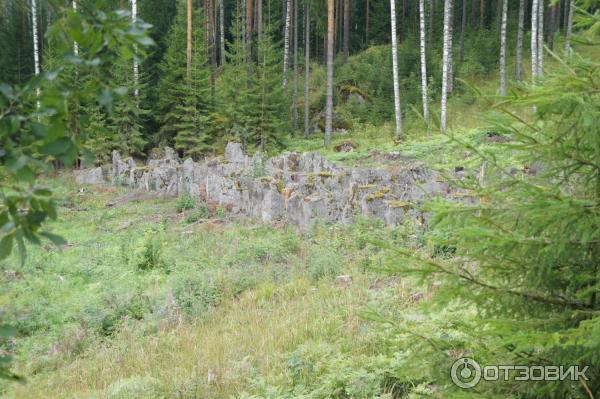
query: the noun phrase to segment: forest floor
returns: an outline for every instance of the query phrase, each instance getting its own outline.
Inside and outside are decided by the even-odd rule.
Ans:
[[[264,225],[248,218],[234,218],[220,211],[192,223],[189,217],[193,210],[176,213],[177,199],[156,199],[112,187],[79,188],[68,175],[49,180],[60,197],[59,221],[48,226],[69,242],[59,250],[50,245],[32,247],[22,268],[15,256],[5,263],[0,291],[0,304],[20,333],[16,347],[16,370],[27,378],[26,384],[12,384],[6,395],[17,398],[165,398],[244,397],[244,393],[274,397],[297,397],[310,393],[323,398],[342,388],[356,397],[371,397],[390,388],[393,381],[384,374],[392,368],[397,350],[389,341],[394,338],[382,324],[370,322],[361,316],[372,307],[381,312],[406,312],[422,294],[411,282],[387,276],[376,269],[386,263],[387,252],[369,242],[375,238],[401,245],[413,245],[418,226],[406,225],[393,230],[363,219],[345,228],[321,225],[304,234],[284,225]],[[350,281],[335,279],[340,275],[352,276]]]

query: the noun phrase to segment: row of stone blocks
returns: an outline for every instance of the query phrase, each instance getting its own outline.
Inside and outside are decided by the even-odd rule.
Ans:
[[[447,184],[438,181],[437,174],[418,163],[399,160],[393,172],[384,169],[346,168],[335,165],[317,153],[287,152],[269,159],[263,159],[260,152],[251,157],[244,153],[239,143],[229,143],[226,148],[225,156],[199,162],[188,159],[182,162],[174,150],[167,148],[152,155],[145,165],[138,165],[132,157],[124,158],[114,150],[111,166],[76,171],[76,178],[79,184],[99,184],[108,183],[127,186],[135,189],[155,192],[159,195],[176,196],[187,193],[211,204],[225,208],[232,212],[259,218],[264,221],[285,220],[306,230],[315,220],[334,223],[347,223],[359,215],[369,218],[379,219],[390,225],[396,224],[406,217],[423,218],[417,207],[429,196],[447,192]]]

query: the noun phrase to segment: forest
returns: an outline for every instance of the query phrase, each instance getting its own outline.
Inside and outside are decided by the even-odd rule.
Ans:
[[[599,398],[600,391],[600,1],[596,0],[157,0],[0,0],[0,396],[10,398],[523,398]]]

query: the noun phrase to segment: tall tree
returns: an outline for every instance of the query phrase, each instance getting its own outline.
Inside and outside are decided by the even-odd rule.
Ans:
[[[304,91],[304,136],[308,138],[309,130],[309,123],[310,103],[309,96],[310,74],[310,2],[307,0],[304,7],[305,13],[305,68]]]
[[[426,59],[426,50],[425,45],[426,41],[425,20],[425,13],[424,0],[419,0],[420,29],[420,52],[421,74],[422,105],[423,116],[427,124],[429,124],[429,117],[428,94],[427,74]]]
[[[515,73],[515,79],[520,82],[522,78],[522,58],[523,46],[524,26],[525,0],[519,0],[518,26],[517,38],[516,53],[515,60],[516,64]]]
[[[284,39],[284,50],[283,73],[283,86],[285,87],[287,86],[288,78],[289,50],[290,34],[291,12],[291,4],[292,0],[286,0],[285,7],[285,16]]]
[[[450,10],[449,29],[449,33],[448,37],[449,41],[448,64],[448,93],[453,93],[454,73],[453,43],[454,33],[454,12],[455,0],[450,0]]]
[[[334,0],[327,0],[328,11],[327,26],[327,73],[326,96],[326,109],[325,132],[325,145],[328,146],[331,144],[333,108],[333,55],[334,47],[333,49],[334,21]]]
[[[572,30],[573,22],[574,4],[574,0],[567,0],[568,4],[569,5],[565,6],[566,10],[565,11],[567,16],[566,31],[565,48],[565,52],[569,57],[572,53],[571,42]]]
[[[293,15],[294,22],[293,26],[294,36],[293,38],[294,42],[294,54],[293,67],[294,71],[293,82],[293,99],[292,104],[293,124],[293,128],[295,132],[298,128],[298,93],[299,89],[298,84],[299,84],[298,79],[298,29],[299,26],[298,21],[298,0],[293,0],[294,8],[294,17]]]
[[[192,23],[192,0],[187,0],[187,75],[188,81],[191,77],[192,61],[192,28],[193,30]]]
[[[79,54],[79,47],[77,41],[74,41],[73,44],[73,50],[75,55],[78,56]],[[77,4],[76,0],[72,0],[72,8],[74,12],[77,12]]]
[[[40,67],[39,44],[38,35],[37,12],[37,0],[31,0],[31,14],[32,28],[33,46],[34,68],[35,74],[36,76],[40,74]],[[39,87],[36,92],[37,97],[41,96],[40,95]],[[39,102],[38,105],[39,108]]]
[[[462,12],[461,23],[460,44],[460,49],[459,60],[461,63],[464,62],[464,43],[466,26],[467,12],[467,1],[469,0],[462,0]]]
[[[218,0],[219,4],[219,19],[220,41],[219,39],[220,47],[220,53],[221,65],[225,65],[226,60],[225,47],[225,30],[224,25],[225,27],[224,6],[224,0]]]
[[[506,95],[506,44],[507,16],[508,0],[502,0],[501,26],[500,37],[501,35],[500,44],[500,84],[499,93],[502,97]]]
[[[343,13],[344,13],[343,30],[343,50],[344,62],[348,61],[349,53],[349,43],[350,21],[350,0],[344,0]]]
[[[544,53],[544,17],[545,9],[544,0],[538,0],[538,18],[537,41],[538,39],[537,48],[537,58],[538,56],[537,64],[538,62],[537,71],[537,76],[543,77]]]
[[[136,53],[133,58],[133,78],[134,96],[137,97],[139,96],[139,66],[137,57]],[[135,24],[137,20],[137,0],[131,0],[131,14],[132,22]]]
[[[450,38],[450,27],[452,15],[451,14],[451,0],[444,0],[444,17],[443,40],[442,78],[441,108],[440,127],[442,132],[446,132],[447,122],[447,100],[448,92],[449,70],[451,45]]]
[[[402,135],[402,124],[401,107],[399,86],[398,69],[397,44],[396,19],[395,0],[390,0],[391,31],[392,43],[392,73],[393,77],[394,97],[395,123],[396,121],[395,134],[396,139],[399,139]]]

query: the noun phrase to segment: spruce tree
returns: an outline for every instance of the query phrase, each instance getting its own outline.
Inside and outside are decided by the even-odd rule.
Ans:
[[[158,141],[162,144],[174,145],[182,155],[197,158],[206,153],[212,151],[215,139],[207,125],[208,116],[211,112],[210,89],[210,71],[208,67],[207,49],[202,10],[195,10],[193,17],[194,22],[193,41],[192,68],[191,75],[187,77],[186,40],[186,11],[184,2],[179,2],[177,13],[167,41],[169,45],[161,64],[162,78],[160,82],[160,97],[158,107],[162,115]]]

